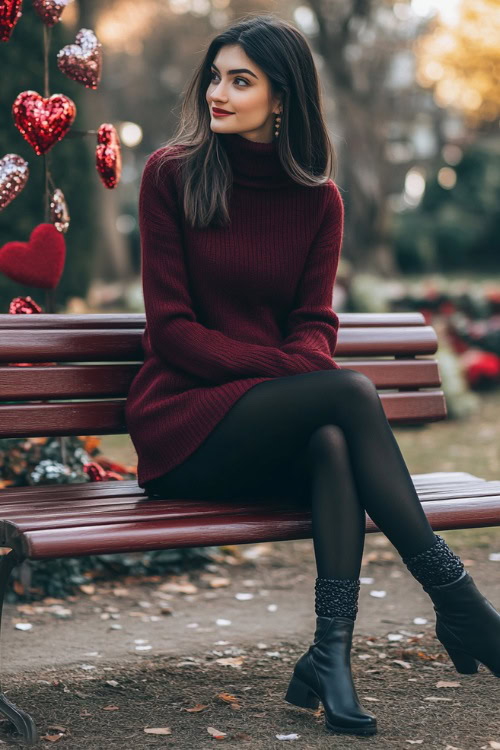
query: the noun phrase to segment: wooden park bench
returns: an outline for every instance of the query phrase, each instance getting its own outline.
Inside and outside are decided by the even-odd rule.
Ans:
[[[0,558],[0,613],[11,569],[26,559],[44,559],[177,548],[312,538],[310,511],[285,498],[218,500],[150,500],[134,480],[14,487],[0,490],[0,546],[12,550]],[[130,383],[143,362],[141,339],[145,323],[145,314],[29,315],[0,315],[0,438],[127,433],[124,408]],[[376,384],[388,419],[394,425],[418,425],[444,419],[447,414],[437,361],[431,356],[438,350],[437,334],[420,313],[388,314],[342,313],[335,359],[340,366],[361,371]],[[431,526],[436,530],[500,525],[500,482],[490,482],[463,472],[416,474],[411,476]],[[35,721],[0,693],[0,711],[11,720],[27,745],[38,742]],[[366,532],[379,530],[367,516]],[[12,363],[33,363],[33,366],[15,367]]]

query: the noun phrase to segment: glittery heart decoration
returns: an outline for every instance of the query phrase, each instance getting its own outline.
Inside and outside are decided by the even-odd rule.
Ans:
[[[16,24],[19,20],[22,14],[21,10],[22,0],[0,0],[0,41],[8,41]]]
[[[59,189],[56,189],[50,199],[50,212],[51,222],[59,232],[66,233],[70,222],[70,218],[68,209],[63,192]]]
[[[43,97],[35,91],[27,90],[18,95],[12,106],[12,111],[15,124],[23,136],[34,149],[38,156],[45,153],[58,141],[64,137],[76,117],[76,106],[70,98],[61,94],[55,94],[48,98]]]
[[[25,297],[19,297],[13,298],[10,303],[8,313],[11,314],[27,314],[42,313],[42,308],[32,299],[29,295]]]
[[[88,29],[81,29],[76,36],[76,43],[65,46],[57,53],[57,63],[60,71],[68,77],[77,82],[81,83],[87,88],[97,89],[101,77],[102,59],[102,46],[92,30]]]
[[[16,154],[8,154],[0,160],[0,212],[22,191],[26,184],[29,176],[29,170],[28,163],[21,157]]]
[[[45,25],[52,27],[60,20],[60,17],[64,9],[72,0],[33,0],[33,5],[34,9]]]
[[[108,123],[103,123],[98,130],[96,153],[96,164],[97,170],[104,185],[110,189],[114,188],[120,180],[122,164],[120,142],[117,132],[113,125]]]
[[[8,314],[35,314],[42,313],[42,309],[30,295],[23,297],[20,296],[12,299],[9,305]],[[29,367],[33,366],[33,363],[8,363],[7,366],[16,367]],[[40,366],[56,364],[57,363],[36,363],[36,366]]]
[[[52,224],[42,223],[33,230],[28,242],[13,241],[5,244],[0,248],[0,271],[12,280],[39,288],[52,289],[56,287],[64,269],[66,249],[64,237]]]

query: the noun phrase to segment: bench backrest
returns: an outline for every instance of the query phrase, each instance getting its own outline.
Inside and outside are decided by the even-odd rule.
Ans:
[[[126,434],[125,405],[129,387],[143,360],[142,337],[146,321],[144,314],[0,314],[0,437],[27,437],[61,435]],[[434,330],[420,313],[339,313],[340,322],[335,361],[343,367],[360,371],[369,377],[378,388],[389,422],[397,424],[415,424],[440,420],[446,418],[446,406],[437,361],[429,356],[437,352],[438,340]]]

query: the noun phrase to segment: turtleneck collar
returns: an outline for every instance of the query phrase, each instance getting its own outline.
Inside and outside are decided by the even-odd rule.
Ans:
[[[252,141],[237,133],[219,134],[226,151],[233,171],[233,182],[244,187],[267,189],[286,187],[296,183],[286,173],[279,158],[276,139],[268,143]]]

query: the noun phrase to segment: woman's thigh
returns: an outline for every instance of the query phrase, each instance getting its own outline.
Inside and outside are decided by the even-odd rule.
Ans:
[[[206,439],[184,462],[162,477],[147,485],[147,491],[172,497],[226,498],[255,495],[292,494],[303,498],[307,490],[309,476],[306,447],[313,432],[324,424],[342,424],[360,408],[366,394],[373,396],[374,387],[363,374],[348,369],[337,369],[276,378],[256,385],[244,394],[229,411]]]

